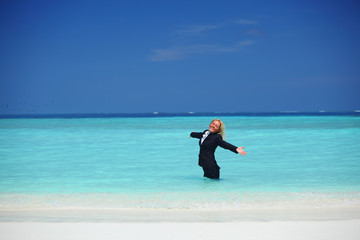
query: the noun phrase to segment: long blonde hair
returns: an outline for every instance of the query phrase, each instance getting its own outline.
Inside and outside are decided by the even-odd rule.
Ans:
[[[220,124],[219,132],[218,135],[219,133],[222,137],[224,141],[226,137],[225,128],[225,124],[219,119],[214,119],[213,121],[212,119],[212,123],[214,121],[218,121]]]

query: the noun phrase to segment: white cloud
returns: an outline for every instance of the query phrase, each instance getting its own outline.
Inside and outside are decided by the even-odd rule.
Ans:
[[[237,52],[247,46],[253,45],[255,42],[252,40],[245,40],[237,42],[235,38],[233,44],[225,44],[217,42],[219,41],[224,41],[229,42],[229,39],[238,37],[233,34],[236,33],[235,24],[246,24],[244,25],[256,24],[255,21],[240,19],[241,20],[232,21],[232,25],[228,23],[208,25],[190,25],[176,30],[172,32],[173,40],[173,46],[169,47],[153,49],[152,54],[148,59],[150,61],[156,62],[177,60],[185,58],[192,55],[205,54],[232,52]],[[211,38],[209,37],[208,32],[211,32]]]
[[[152,50],[154,54],[148,59],[151,61],[156,62],[176,60],[183,59],[190,55],[201,54],[223,53],[228,52],[235,52],[240,51],[243,47],[251,45],[256,42],[249,40],[245,40],[247,41],[242,41],[230,46],[226,46],[218,44],[198,44],[179,46],[172,47],[165,49],[156,49]]]
[[[173,47],[175,48],[161,49],[155,49],[151,51],[153,51],[153,55],[149,58],[150,61],[157,62],[165,61],[178,60],[184,58],[186,55],[182,49],[181,47]]]

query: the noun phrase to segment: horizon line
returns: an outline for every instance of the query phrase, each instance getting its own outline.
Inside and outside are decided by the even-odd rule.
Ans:
[[[9,118],[87,118],[116,117],[166,117],[207,116],[277,116],[281,116],[292,115],[296,116],[301,115],[318,116],[341,115],[360,115],[360,110],[353,110],[331,111],[320,110],[314,111],[289,111],[285,110],[283,111],[260,111],[228,112],[165,112],[154,112],[120,113],[12,113],[0,114],[0,118],[4,119]]]

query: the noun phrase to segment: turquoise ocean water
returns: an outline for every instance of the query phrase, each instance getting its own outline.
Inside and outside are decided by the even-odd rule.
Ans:
[[[197,139],[189,138],[190,131],[204,131],[214,117],[208,116],[172,116],[170,117],[133,117],[77,118],[34,118],[0,119],[0,208],[11,208],[145,208],[255,208],[294,207],[337,207],[360,206],[360,118],[356,116],[227,116],[219,117],[225,122],[227,133],[227,141],[238,146],[245,146],[249,155],[241,156],[219,147],[216,152],[216,159],[221,168],[221,180],[211,180],[202,177],[202,169],[197,165],[199,148]]]

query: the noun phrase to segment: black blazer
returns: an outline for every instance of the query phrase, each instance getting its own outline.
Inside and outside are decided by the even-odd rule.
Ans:
[[[237,153],[239,153],[236,151],[237,147],[223,140],[221,135],[217,133],[210,133],[207,137],[203,142],[201,145],[201,139],[203,135],[207,130],[203,131],[205,132],[192,132],[190,135],[191,137],[200,139],[199,143],[200,149],[199,158],[199,162],[198,164],[202,167],[207,168],[211,167],[218,166],[216,162],[214,154],[217,147],[219,146],[225,149],[231,150],[232,152]]]

